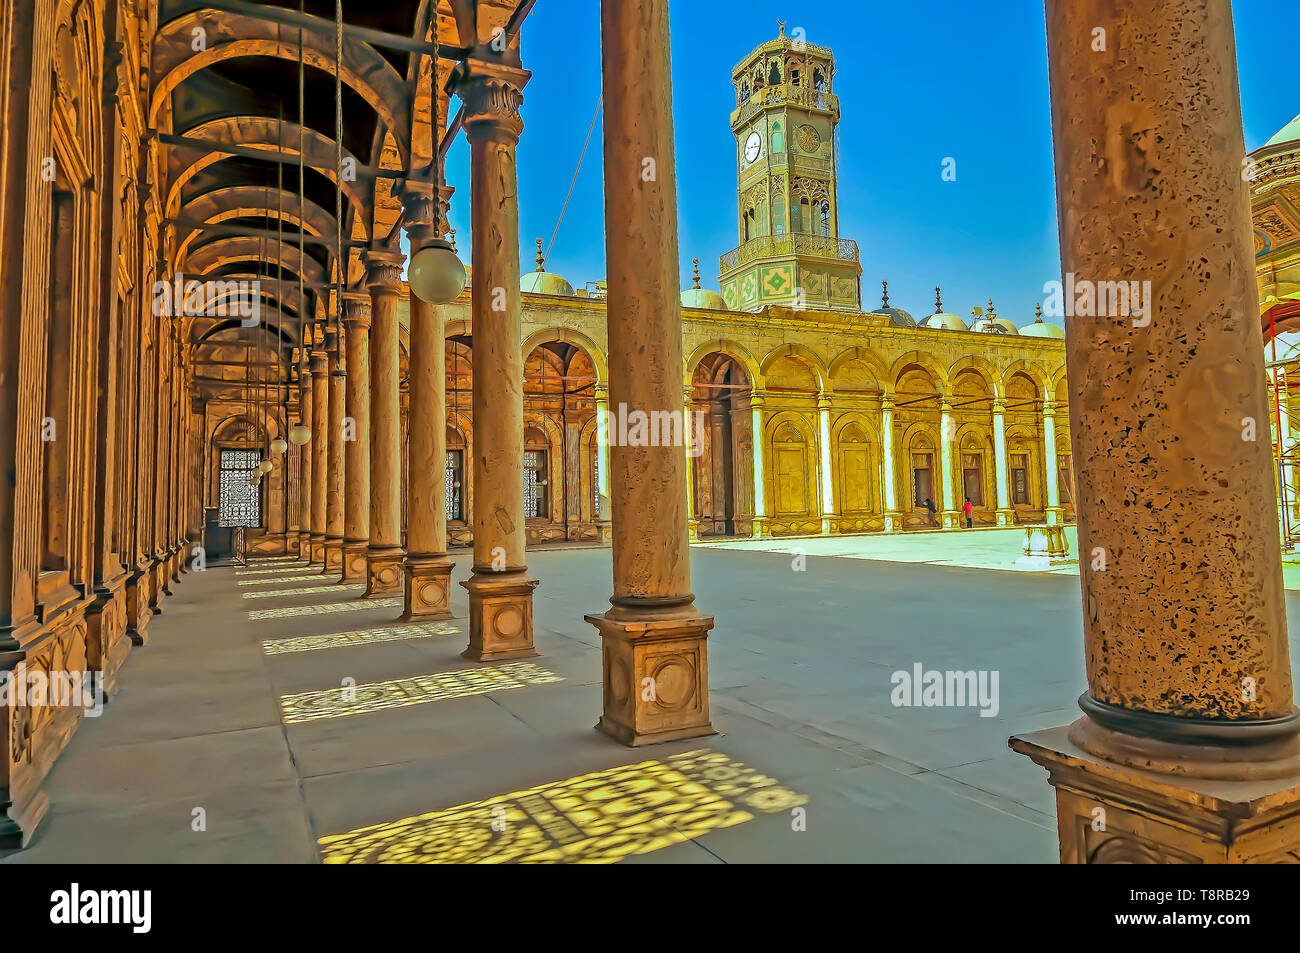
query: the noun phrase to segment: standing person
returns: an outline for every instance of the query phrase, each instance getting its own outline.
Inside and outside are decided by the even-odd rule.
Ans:
[[[938,522],[936,518],[936,508],[932,498],[927,497],[924,503],[925,508],[927,509],[930,521],[933,525],[938,526]]]
[[[966,497],[963,509],[966,519],[966,524],[967,528],[973,528],[973,505],[969,497]]]

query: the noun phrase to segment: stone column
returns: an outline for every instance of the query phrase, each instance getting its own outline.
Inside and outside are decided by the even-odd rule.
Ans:
[[[304,340],[300,349],[299,372],[299,420],[311,433],[311,440],[298,448],[300,464],[299,497],[299,510],[301,524],[299,538],[299,555],[301,560],[310,561],[311,551],[312,477],[313,442],[318,438],[314,429],[315,423],[313,401],[314,394],[310,362],[311,328],[307,327],[304,331]]]
[[[702,469],[696,465],[702,461],[712,459],[714,451],[710,450],[710,456],[688,457],[686,465],[686,504],[688,540],[694,542],[699,540],[699,521],[695,501],[694,485],[696,476]],[[696,411],[694,403],[694,387],[687,386],[683,393],[683,407],[684,419],[693,419]],[[699,439],[703,440],[705,436],[701,433]]]
[[[450,618],[450,593],[452,563],[446,555],[445,483],[446,455],[445,340],[443,318],[440,309],[410,293],[410,299],[407,521],[403,622]],[[427,242],[437,239],[438,200],[435,183],[408,181],[404,201],[406,226],[413,254]]]
[[[996,522],[998,526],[1009,526],[1015,524],[1015,513],[1010,504],[1009,485],[1009,470],[1006,445],[1005,428],[1005,419],[1006,399],[996,397],[993,402],[993,419],[996,487]]]
[[[886,532],[892,532],[902,527],[902,514],[898,511],[896,488],[896,468],[894,450],[893,425],[894,399],[884,395],[881,399],[881,420],[884,526]]]
[[[608,273],[607,321],[610,358],[610,400],[616,407],[683,414],[683,366],[668,9],[667,0],[601,0],[602,82],[605,108],[604,139],[606,250]],[[709,710],[706,639],[715,620],[698,612],[691,589],[687,515],[688,460],[681,447],[612,447],[614,592],[608,612],[585,616],[602,633],[604,710],[598,727],[628,746],[713,733]]]
[[[365,582],[367,578],[367,555],[370,537],[370,501],[371,493],[370,470],[370,348],[371,302],[369,293],[345,292],[343,303],[346,351],[345,409],[353,424],[353,440],[345,442],[344,531],[341,583]]]
[[[1262,341],[1257,311],[1249,198],[1239,168],[1244,152],[1230,0],[1113,0],[1104,11],[1068,0],[1047,0],[1047,20],[1062,266],[1076,281],[1150,281],[1147,307],[1130,314],[1068,320],[1065,341],[1077,489],[1078,529],[1088,691],[1079,700],[1085,716],[1073,725],[1014,737],[1011,746],[1048,768],[1055,787],[1063,862],[1295,862],[1300,853],[1300,713],[1294,708],[1273,483]],[[1111,38],[1105,51],[1093,48],[1097,27]]]
[[[959,526],[959,515],[954,504],[954,477],[952,452],[956,429],[950,398],[941,397],[940,402],[941,411],[940,442],[940,487],[941,525],[945,530]]]
[[[328,355],[325,349],[324,335],[318,330],[315,346],[311,353],[312,383],[312,479],[311,502],[311,564],[324,566],[327,506],[326,494],[328,485],[329,446],[333,438],[329,431],[329,380]]]
[[[608,390],[608,383],[597,383],[594,388],[596,406],[597,444],[597,473],[599,482],[598,491],[598,510],[594,515],[603,541],[609,541],[611,532],[610,520],[609,437],[608,427],[609,423]]]
[[[370,484],[370,534],[367,555],[367,580],[365,598],[398,595],[402,590],[401,502],[400,387],[400,355],[398,311],[401,267],[405,257],[398,251],[371,250],[366,253],[367,283],[371,295],[373,324],[370,341]]]
[[[536,655],[533,645],[532,591],[538,584],[526,571],[522,482],[523,464],[523,371],[515,152],[523,124],[518,112],[529,73],[515,64],[472,60],[458,67],[457,87],[466,105],[465,126],[471,149],[473,380],[472,406],[474,437],[473,565],[471,578],[461,584],[469,591],[470,629],[466,658],[479,661]]]
[[[829,395],[823,393],[818,396],[817,401],[819,420],[819,464],[821,495],[821,534],[830,534],[838,531],[838,521],[835,509],[832,458],[830,434],[830,419],[831,399]]]
[[[767,518],[765,500],[765,474],[763,445],[765,432],[764,413],[766,398],[765,393],[752,391],[750,403],[752,418],[752,433],[751,438],[753,462],[754,498],[753,538],[762,538],[767,535]]]
[[[343,367],[338,327],[326,327],[326,350],[328,357],[328,428],[326,494],[325,505],[326,509],[324,574],[341,575],[344,522],[345,443],[355,442],[355,433],[345,433],[344,420],[346,381],[347,371]]]
[[[1058,466],[1055,435],[1055,414],[1058,406],[1052,401],[1045,401],[1043,408],[1044,458],[1046,500],[1045,513],[1045,523],[1050,526],[1058,525],[1062,522],[1063,516],[1059,495]]]

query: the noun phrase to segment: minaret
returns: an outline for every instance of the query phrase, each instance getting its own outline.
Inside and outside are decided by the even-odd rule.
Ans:
[[[719,278],[724,298],[731,309],[757,311],[769,305],[860,313],[860,267],[857,243],[838,237],[836,128],[840,117],[839,101],[832,91],[835,69],[832,51],[786,35],[782,23],[778,37],[753,50],[733,71],[737,108],[731,113],[731,127],[737,142],[739,247],[721,257]]]

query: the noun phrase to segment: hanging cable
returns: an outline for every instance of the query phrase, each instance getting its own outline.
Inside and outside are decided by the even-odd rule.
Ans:
[[[599,117],[603,101],[603,91],[599,96],[593,116],[571,183],[545,254],[544,260],[548,260],[573,192],[597,121]]]

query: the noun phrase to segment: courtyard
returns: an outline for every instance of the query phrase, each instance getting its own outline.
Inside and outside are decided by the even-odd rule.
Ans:
[[[787,554],[703,545],[692,548],[697,601],[720,620],[709,640],[713,736],[629,750],[592,729],[601,708],[600,640],[580,615],[600,609],[607,597],[610,550],[561,548],[530,553],[547,597],[536,601],[538,658],[481,666],[463,660],[467,607],[456,585],[452,620],[399,628],[392,600],[369,603],[296,561],[271,560],[192,573],[155,622],[149,645],[132,653],[118,697],[80,729],[49,778],[50,814],[29,847],[4,862],[240,862],[554,860],[717,863],[813,861],[1054,863],[1057,853],[1052,790],[1040,768],[1006,748],[1010,733],[1059,725],[1078,717],[1075,699],[1084,686],[1076,577],[809,554],[800,572]],[[893,707],[890,675],[919,663],[926,669],[999,672],[997,715],[983,718],[977,708]],[[355,679],[356,701],[340,698],[345,679]],[[456,582],[469,573],[464,553],[457,556]]]

